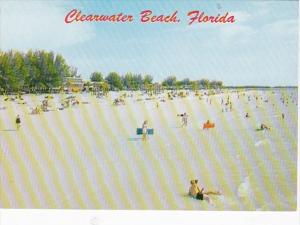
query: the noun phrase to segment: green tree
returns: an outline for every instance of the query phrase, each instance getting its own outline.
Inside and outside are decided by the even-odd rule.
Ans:
[[[210,87],[210,81],[207,79],[201,79],[199,82],[199,83],[202,88],[209,89]]]
[[[211,80],[209,85],[210,87],[215,89],[216,87],[217,89],[217,81],[213,80],[212,82]]]
[[[0,87],[2,90],[13,91],[23,90],[36,89],[48,90],[54,87],[59,87],[62,83],[64,77],[71,76],[75,72],[65,62],[65,61],[61,55],[56,55],[52,52],[48,52],[43,50],[39,51],[34,51],[30,50],[24,54],[24,53],[17,51],[0,52]]]
[[[175,76],[170,76],[166,78],[162,83],[163,86],[172,87],[176,85],[176,80],[177,80]]]
[[[133,74],[131,73],[127,73],[123,78],[122,76],[124,88],[131,90],[135,90],[139,87],[138,86],[136,82]]]
[[[59,78],[63,79],[65,77],[71,77],[70,67],[67,65],[65,59],[59,54],[57,54],[54,61],[54,65],[57,71],[58,75]]]
[[[190,85],[190,81],[189,78],[183,78],[185,79],[181,80],[181,85],[186,86]]]
[[[222,88],[223,86],[223,82],[221,81],[217,81],[217,83],[216,83],[218,88]]]
[[[212,80],[214,81],[210,81],[209,86],[210,87],[215,89],[220,88],[222,88],[223,84],[223,82],[221,81]]]
[[[13,77],[13,73],[11,64],[11,60],[8,53],[4,52],[1,52],[0,57],[0,83],[2,91],[6,91],[10,89],[11,84]]]
[[[77,68],[72,66],[70,67],[69,68],[69,74],[72,78],[73,77],[77,76]]]
[[[141,89],[143,86],[143,78],[141,74],[137,74],[139,75],[134,75],[134,79],[136,86],[137,84],[138,89]]]
[[[123,88],[123,83],[121,78],[116,72],[112,72],[110,73],[109,73],[107,77],[105,79],[108,83],[109,84],[111,89],[114,90],[122,90]]]
[[[104,95],[106,95],[110,89],[110,86],[107,81],[102,81],[100,85],[100,89],[103,91]]]
[[[150,75],[145,75],[143,79],[143,85],[148,85],[152,84],[153,80],[153,77]]]
[[[101,72],[93,72],[90,77],[90,80],[93,82],[99,82],[103,81],[103,76]]]
[[[190,81],[190,85],[191,85],[193,91],[199,90],[199,81]]]

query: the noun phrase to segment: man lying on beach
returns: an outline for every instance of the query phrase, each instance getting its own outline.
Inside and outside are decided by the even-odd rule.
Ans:
[[[200,189],[198,185],[197,186],[198,180],[191,180],[190,183],[191,185],[189,189],[189,196],[190,196],[196,199],[201,200],[205,200],[210,203],[211,201],[209,195],[221,195],[221,192],[219,191],[204,191],[204,188],[202,188]]]

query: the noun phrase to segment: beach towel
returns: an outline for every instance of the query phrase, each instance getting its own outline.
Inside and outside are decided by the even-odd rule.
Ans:
[[[143,129],[141,128],[137,128],[136,133],[138,135],[142,135],[143,133]],[[154,133],[154,129],[153,128],[151,129],[147,129],[147,134],[149,135],[153,135]]]
[[[215,126],[215,124],[213,123],[204,123],[203,125],[203,129],[205,129],[214,128]]]

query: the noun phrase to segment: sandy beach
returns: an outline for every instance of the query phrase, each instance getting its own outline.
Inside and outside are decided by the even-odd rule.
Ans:
[[[49,99],[49,111],[35,115],[31,114],[32,109],[41,103],[46,95],[22,95],[23,101],[5,101],[6,96],[0,96],[0,208],[106,209],[145,209],[186,210],[260,210],[285,211],[296,210],[297,194],[297,88],[274,89],[241,91],[227,90],[219,94],[201,97],[190,91],[188,96],[168,99],[167,92],[154,96],[143,95],[139,92],[110,92],[107,97],[99,98],[89,93],[77,94],[52,94],[53,99]],[[214,189],[222,191],[222,196],[212,196],[212,203],[197,200],[188,196],[189,183],[191,179],[198,179],[201,186],[209,190]],[[136,128],[141,127],[144,120],[148,120],[148,127],[154,129],[154,135],[150,135],[146,141],[142,141],[141,136],[136,135]],[[72,95],[79,103],[60,110],[61,100]],[[113,105],[114,99],[125,93],[133,96],[124,98],[125,104]],[[181,119],[177,115],[186,112],[188,116],[188,123],[186,127],[181,127]],[[214,129],[202,130],[203,125],[208,120],[216,124]],[[20,130],[16,131],[15,118],[19,113],[21,120]],[[257,131],[262,123],[268,125],[270,130]],[[232,109],[224,105],[228,98],[232,104]],[[250,117],[245,119],[245,113],[249,113]]]

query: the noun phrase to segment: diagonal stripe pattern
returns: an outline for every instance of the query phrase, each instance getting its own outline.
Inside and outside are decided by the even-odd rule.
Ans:
[[[177,97],[162,103],[156,95],[156,100],[146,100],[147,96],[135,91],[132,97],[125,98],[125,105],[113,106],[114,98],[128,93],[111,92],[101,100],[90,94],[73,94],[81,104],[58,110],[61,101],[69,95],[57,93],[49,102],[52,110],[36,115],[30,115],[30,108],[40,104],[46,95],[23,95],[26,104],[4,100],[6,96],[0,96],[0,106],[6,106],[0,112],[0,208],[111,209],[205,210],[261,210],[284,211],[296,210],[297,190],[297,93],[297,89],[281,89],[265,90],[225,90],[221,94],[197,96],[192,92],[186,97]],[[207,190],[221,190],[222,196],[211,196],[212,203],[191,198],[187,195],[191,179],[199,179],[199,185]],[[150,135],[145,142],[135,134],[136,128],[141,126],[144,120],[148,120],[148,126],[154,129],[154,135]],[[181,119],[176,114],[188,113],[188,125],[182,128]],[[208,119],[215,124],[215,128],[203,130],[202,126]],[[14,124],[17,113],[21,118],[21,128],[17,131]],[[257,131],[262,123],[266,124],[271,130]],[[223,104],[227,99],[232,103],[232,110]],[[166,91],[159,97],[167,99]],[[247,112],[251,117],[245,118]]]

